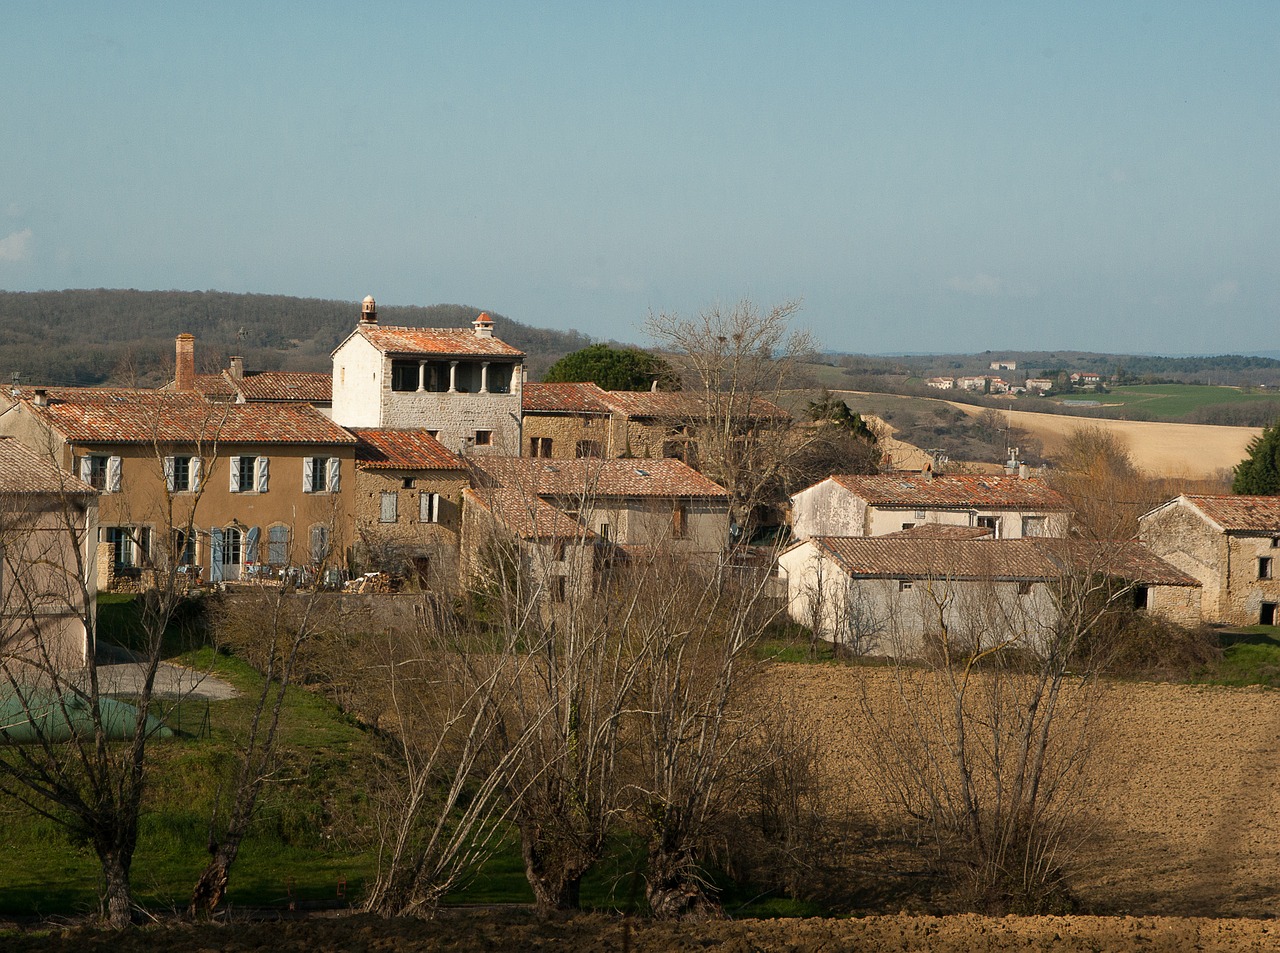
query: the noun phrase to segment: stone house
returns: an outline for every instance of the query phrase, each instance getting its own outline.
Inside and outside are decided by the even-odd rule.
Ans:
[[[682,554],[719,553],[727,544],[729,527],[728,495],[724,489],[675,458],[650,460],[583,458],[560,460],[501,457],[479,457],[469,459],[476,487],[502,487],[549,504],[595,534],[601,544],[625,546],[660,546]]]
[[[29,672],[56,670],[84,665],[95,651],[84,621],[95,612],[97,587],[95,571],[98,493],[95,489],[12,437],[0,437],[0,665],[10,677]]]
[[[62,469],[99,490],[99,538],[107,554],[99,563],[101,588],[128,584],[148,568],[175,560],[213,583],[281,573],[286,567],[308,567],[342,560],[350,540],[356,438],[305,403],[237,403],[210,401],[195,392],[104,388],[18,388],[10,393],[8,408],[0,412],[0,434],[14,436]]]
[[[527,457],[566,459],[590,456],[611,458],[621,456],[625,441],[625,418],[615,420],[614,413],[608,401],[608,393],[593,383],[525,383],[523,390],[522,404],[524,447],[521,453]]]
[[[1202,583],[1202,612],[1204,620],[1234,625],[1278,624],[1277,608],[1280,604],[1280,496],[1182,495],[1139,517],[1139,538],[1152,551]]]
[[[464,581],[472,588],[512,585],[515,580],[503,576],[518,570],[524,584],[533,586],[533,598],[547,606],[590,596],[596,585],[596,563],[601,560],[596,535],[579,521],[536,496],[504,487],[482,487],[463,491],[462,551],[461,570]],[[518,565],[503,565],[501,546],[511,542],[519,560]]]
[[[521,404],[524,353],[493,336],[493,321],[483,313],[473,323],[473,329],[438,329],[380,326],[374,299],[366,296],[357,328],[333,351],[331,419],[343,427],[387,429],[423,428],[453,452],[515,454],[521,449]]]
[[[457,583],[463,492],[470,484],[466,463],[423,430],[354,429],[356,444],[354,502],[355,561],[359,568],[405,573],[422,588],[452,589]]]
[[[1066,499],[1039,479],[1023,476],[935,475],[928,471],[919,473],[907,472],[872,475],[834,475],[790,497],[792,534],[801,539],[817,536],[881,536],[925,523],[989,529],[997,540],[1039,536],[1060,537],[1066,535],[1071,509]]]
[[[788,615],[823,638],[861,653],[909,657],[922,653],[944,628],[961,644],[974,645],[1013,641],[1034,647],[1051,637],[1061,616],[1063,597],[1077,579],[1115,579],[1120,587],[1112,593],[1136,608],[1181,624],[1198,622],[1199,582],[1132,542],[1095,544],[1056,539],[966,539],[946,530],[933,537],[915,532],[878,537],[813,537],[792,545],[779,556],[779,575],[786,582]]]

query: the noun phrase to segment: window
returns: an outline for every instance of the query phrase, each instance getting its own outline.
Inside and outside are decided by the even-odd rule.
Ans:
[[[553,559],[556,561],[564,561],[566,554],[566,541],[562,539],[560,540],[556,540],[553,545]]]
[[[552,594],[554,602],[561,603],[565,602],[566,598],[566,578],[562,575],[558,575],[552,578]]]
[[[1046,519],[1042,516],[1028,516],[1022,518],[1022,535],[1025,537],[1042,537],[1046,535]]]
[[[222,564],[226,566],[238,566],[243,562],[242,548],[243,534],[237,527],[228,527],[223,530]]]
[[[901,525],[901,530],[908,530],[914,528],[916,524],[913,522],[902,522]]]
[[[197,456],[167,456],[164,461],[167,488],[172,492],[194,492],[199,489],[201,469],[201,461]]]
[[[611,525],[608,523],[601,523],[599,526],[599,530],[598,534],[602,541],[609,542],[611,538]]]
[[[492,431],[488,430],[476,430],[474,437],[474,446],[490,446],[492,442]]]
[[[1258,560],[1258,579],[1265,580],[1273,578],[1273,567],[1274,561],[1272,557],[1260,557]]]
[[[80,458],[80,479],[101,491],[107,490],[108,462],[110,458],[105,455],[88,455]]]
[[[329,526],[318,524],[312,527],[310,533],[310,553],[313,563],[321,563],[330,556],[331,547]]]
[[[340,488],[340,459],[330,457],[309,457],[303,459],[303,490],[308,493],[338,492]]]
[[[1018,594],[1022,596],[1030,595],[1032,591],[1032,582],[1028,581],[1022,581],[1018,583]]]
[[[419,495],[419,521],[425,523],[439,523],[440,495],[436,493],[424,492]]]
[[[999,518],[990,516],[982,516],[976,518],[975,523],[977,527],[989,529],[993,537],[999,538]]]
[[[194,529],[189,533],[180,529],[174,529],[173,534],[173,557],[177,566],[193,566],[196,561],[196,533]]]
[[[104,493],[119,492],[121,481],[121,457],[115,456],[93,454],[80,457],[79,478]]]
[[[397,521],[398,517],[398,493],[391,491],[383,491],[380,497],[380,522],[385,523],[393,523]]]
[[[151,553],[151,528],[147,526],[116,526],[100,528],[99,539],[112,545],[113,561],[116,569],[141,567],[149,560]]]
[[[289,539],[289,531],[287,526],[281,525],[269,527],[268,534],[267,561],[271,566],[285,566],[288,561]]]
[[[913,588],[913,584],[911,580],[902,579],[904,580],[899,580],[898,591],[901,592],[909,591]]]
[[[577,442],[576,451],[577,458],[597,458],[602,456],[600,444],[597,440],[582,440]]]
[[[415,478],[411,477],[403,477],[401,483],[401,489],[411,490],[415,488],[416,482]]]
[[[1149,587],[1144,585],[1135,585],[1133,589],[1133,605],[1136,610],[1147,610],[1149,603]]]
[[[230,491],[234,493],[258,492],[257,466],[259,458],[252,456],[232,456],[230,460]]]
[[[680,539],[686,538],[688,534],[688,509],[686,505],[682,504],[676,504],[673,510],[672,521],[672,534],[673,538]]]
[[[530,455],[535,458],[539,457],[548,458],[552,457],[552,438],[546,437],[530,437]]]

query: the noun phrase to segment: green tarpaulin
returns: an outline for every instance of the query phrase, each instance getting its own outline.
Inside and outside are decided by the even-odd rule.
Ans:
[[[88,738],[93,736],[94,729],[90,703],[86,697],[70,691],[60,696],[52,691],[33,690],[20,694],[10,692],[0,696],[0,743],[6,742],[23,744],[37,742],[41,737],[54,742],[68,741],[74,736]],[[136,706],[111,698],[100,698],[99,703],[103,724],[109,738],[119,740],[133,738],[138,712]],[[172,731],[156,718],[147,716],[146,731],[156,737],[172,737]]]

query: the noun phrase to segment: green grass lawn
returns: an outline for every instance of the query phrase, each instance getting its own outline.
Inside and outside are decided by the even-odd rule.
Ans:
[[[376,863],[366,838],[357,835],[371,823],[364,793],[355,779],[369,776],[375,741],[326,700],[301,689],[290,689],[282,719],[280,769],[261,797],[260,813],[233,869],[229,897],[232,903],[253,905],[303,901],[336,900],[344,882],[347,895],[358,895]],[[163,909],[182,907],[208,858],[205,847],[216,794],[229,785],[239,741],[248,727],[261,679],[247,664],[207,648],[175,659],[235,685],[241,695],[226,701],[187,700],[175,708],[162,703],[168,723],[181,729],[178,738],[153,742],[149,752],[151,772],[133,869],[134,894],[142,904]],[[0,802],[0,914],[81,914],[96,909],[99,881],[98,862],[89,846],[71,843],[60,826],[12,802]]]
[[[1222,632],[1219,637],[1224,656],[1213,668],[1198,674],[1194,679],[1197,683],[1236,686],[1259,685],[1270,687],[1280,687],[1280,627],[1256,625]]]
[[[1206,406],[1215,405],[1273,401],[1274,394],[1249,394],[1232,387],[1172,384],[1121,386],[1113,387],[1109,393],[1099,394],[1084,392],[1067,399],[1091,400],[1107,406],[1123,405],[1127,408],[1139,408],[1158,419],[1175,419]]]

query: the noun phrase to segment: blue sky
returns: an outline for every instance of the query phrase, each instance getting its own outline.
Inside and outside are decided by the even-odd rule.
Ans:
[[[598,338],[643,342],[641,323],[651,309],[687,313],[747,296],[763,304],[802,298],[800,320],[831,350],[874,352],[1047,348],[1184,354],[1280,349],[1280,3],[615,3],[49,3],[6,8],[0,110],[0,289],[118,287],[275,293],[391,304],[468,303],[535,325],[578,329]]]

